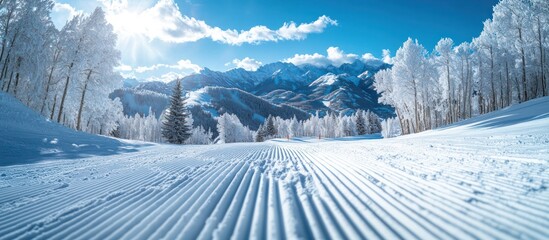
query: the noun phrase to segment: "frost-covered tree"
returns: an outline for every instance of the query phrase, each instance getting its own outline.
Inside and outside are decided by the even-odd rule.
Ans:
[[[258,129],[255,134],[254,139],[255,142],[261,142],[265,141],[265,140],[267,136],[266,130],[264,126],[265,125],[260,125]]]
[[[493,22],[506,34],[504,44],[515,51],[517,55],[516,61],[520,74],[519,80],[520,94],[520,101],[526,101],[530,99],[528,95],[527,70],[528,50],[533,42],[531,37],[533,37],[527,29],[530,27],[529,24],[532,20],[531,4],[527,1],[519,0],[503,0],[494,7]],[[502,33],[500,37],[504,37]]]
[[[110,135],[112,131],[118,127],[119,122],[123,117],[123,107],[120,99],[117,98],[113,100],[107,99],[107,101],[104,101],[102,105],[87,105],[87,108],[94,108],[92,109],[86,109],[86,114],[84,114],[82,118],[84,123],[81,130],[91,133],[96,134],[106,135]]]
[[[118,122],[117,135],[116,137],[127,139],[138,140],[142,141],[155,142],[163,142],[161,133],[162,123],[164,116],[163,114],[158,120],[150,108],[147,117],[136,114],[133,116],[125,116],[120,118]]]
[[[49,0],[22,1],[18,0],[0,0],[0,37],[2,44],[0,51],[0,88],[12,94],[28,106],[51,119],[55,119],[66,126],[93,133],[108,134],[114,123],[118,122],[122,110],[118,103],[108,97],[113,90],[121,86],[121,78],[113,69],[118,64],[119,54],[115,49],[116,36],[104,18],[103,12],[99,7],[89,16],[76,16],[59,31],[53,26],[50,16],[55,1]]]
[[[187,123],[187,118],[188,114],[185,108],[185,98],[182,93],[181,82],[182,81],[178,80],[175,85],[173,91],[170,101],[170,106],[163,123],[162,130],[162,135],[167,142],[175,144],[183,144],[191,135],[190,130],[191,130]]]
[[[31,108],[35,108],[40,104],[41,98],[41,88],[44,84],[44,77],[49,63],[43,59],[48,59],[51,54],[50,47],[54,27],[49,16],[54,3],[50,0],[37,0],[35,1],[6,1],[0,12],[0,17],[2,24],[3,32],[0,36],[2,37],[2,49],[0,53],[0,60],[2,63],[0,78],[4,83],[6,91],[10,92]]]
[[[348,116],[340,113],[340,114],[331,113],[321,118],[318,113],[303,121],[299,121],[295,118],[287,119],[283,119],[278,117],[274,118],[275,125],[278,126],[279,133],[275,137],[287,137],[289,134],[292,137],[298,137],[302,136],[311,137],[322,137],[331,138],[351,136],[359,134],[359,130],[357,128],[356,119],[361,118],[363,129],[363,134],[371,134],[381,132],[381,125],[379,117],[371,111],[358,110],[355,114]],[[262,134],[266,134],[266,128],[264,124],[256,133],[256,137],[267,136]]]
[[[300,122],[297,119],[295,115],[291,120],[288,128],[290,137],[299,136],[302,134],[301,126]]]
[[[448,124],[480,114],[499,109],[517,102],[525,101],[548,94],[547,77],[548,62],[546,53],[549,46],[549,2],[540,0],[501,0],[494,8],[492,18],[485,21],[483,30],[471,43],[465,42],[455,46],[451,39],[445,37],[439,41],[432,54],[428,55],[421,45],[408,39],[399,50],[393,60],[393,68],[376,72],[374,87],[381,96],[378,101],[394,106],[404,135],[437,127],[443,124]]]
[[[253,138],[254,132],[247,127],[242,124],[236,115],[225,113],[218,117],[217,122],[218,120],[217,128],[219,135],[215,142],[222,143],[247,142],[251,142],[255,139]]]
[[[390,118],[383,120],[381,123],[382,129],[381,133],[384,138],[389,138],[399,136],[401,133],[400,125],[398,120],[394,118]]]
[[[290,122],[285,119],[283,119],[280,117],[273,117],[273,119],[274,125],[276,129],[276,132],[275,136],[277,137],[286,138],[290,138],[290,133],[289,124]]]
[[[200,126],[192,128],[191,132],[191,136],[187,139],[186,143],[188,144],[203,145],[211,144],[212,142],[212,138],[213,134],[210,130],[206,131],[203,127],[199,125]]]
[[[363,135],[367,133],[366,126],[366,124],[363,112],[362,110],[358,110],[355,115],[355,122],[358,136],[359,135]]]
[[[446,118],[450,121],[455,118],[454,105],[454,91],[453,91],[456,87],[454,81],[452,81],[452,77],[454,56],[453,47],[454,43],[452,39],[448,38],[442,38],[435,47],[435,60],[439,67],[439,84],[443,85],[445,94],[443,94],[446,105],[444,109],[448,114]]]
[[[277,135],[277,128],[275,127],[274,120],[272,115],[269,115],[267,119],[265,125],[268,138],[269,137],[273,137]]]
[[[46,110],[47,107],[51,108],[51,114],[50,119],[53,117],[51,117],[54,113],[54,108],[52,105],[51,93],[53,92],[60,81],[60,78],[57,76],[58,72],[57,70],[60,58],[61,48],[59,40],[59,32],[56,28],[52,28],[52,36],[50,36],[51,40],[51,50],[50,62],[47,71],[47,79],[45,82],[45,86],[42,86],[44,90],[42,94],[43,96],[40,111],[41,114],[47,114]]]
[[[62,92],[60,95],[59,109],[57,115],[57,122],[62,122],[62,118],[65,110],[65,102],[74,102],[77,98],[75,95],[74,91],[69,91],[71,88],[71,78],[74,82],[80,72],[80,65],[83,61],[82,53],[83,47],[83,35],[81,27],[84,17],[80,15],[73,18],[61,29],[59,42],[62,46],[61,57],[60,55],[61,61],[60,74],[63,79]]]
[[[106,21],[104,11],[100,8],[96,8],[94,12],[88,17],[87,17],[82,25],[86,33],[82,37],[82,43],[83,47],[81,53],[84,58],[81,68],[83,77],[80,83],[80,96],[79,105],[76,122],[76,129],[81,131],[81,121],[85,103],[90,104],[103,104],[102,100],[108,100],[108,94],[122,86],[121,77],[114,70],[114,66],[118,65],[120,58],[120,53],[116,48],[116,36],[111,25]],[[92,92],[94,96],[86,98],[87,92]]]
[[[377,133],[381,131],[381,122],[379,117],[374,113],[368,110],[365,114],[367,121],[367,133],[370,134]]]
[[[428,79],[427,64],[429,64],[426,58],[426,50],[419,44],[417,40],[413,41],[410,37],[397,51],[396,55],[393,60],[394,64],[390,71],[391,75],[390,79],[391,87],[390,93],[393,94],[392,102],[397,110],[397,114],[402,116],[403,122],[406,132],[415,132],[419,131],[425,127],[425,121],[420,120],[424,110],[422,91],[421,87],[427,85],[422,82]],[[388,87],[377,84],[378,89],[385,89]],[[376,74],[376,78],[380,75]]]
[[[190,137],[186,140],[186,144],[203,145],[211,144],[213,141],[212,136],[213,138],[213,134],[210,129],[206,131],[202,125],[199,125],[195,127],[192,127]],[[194,119],[191,112],[187,116],[187,125],[189,126],[193,126],[194,124]]]

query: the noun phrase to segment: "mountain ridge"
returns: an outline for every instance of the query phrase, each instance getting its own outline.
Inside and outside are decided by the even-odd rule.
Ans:
[[[345,63],[337,67],[332,65],[321,67],[309,64],[297,65],[287,62],[277,62],[266,64],[253,71],[248,71],[241,68],[237,68],[222,72],[204,68],[198,73],[181,78],[183,89],[190,93],[206,87],[234,88],[258,96],[276,105],[282,104],[294,107],[312,114],[318,112],[322,115],[328,112],[341,112],[345,114],[351,114],[358,109],[370,110],[383,117],[389,117],[394,115],[393,109],[389,106],[379,104],[377,100],[379,96],[372,87],[374,73],[391,66],[379,60],[370,60],[366,62],[357,60],[351,63]],[[146,90],[163,94],[170,95],[175,80],[167,83],[161,82],[144,82],[127,84],[129,89]]]

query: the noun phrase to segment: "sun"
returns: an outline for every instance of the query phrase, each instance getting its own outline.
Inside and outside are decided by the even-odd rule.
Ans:
[[[109,22],[113,25],[114,31],[118,34],[119,38],[130,38],[135,37],[140,35],[144,35],[145,27],[144,29],[145,24],[140,16],[140,12],[134,12],[127,10],[115,13],[109,16]]]
[[[127,8],[119,8],[115,10],[111,9],[107,14],[107,19],[113,27],[114,32],[118,35],[118,48],[122,51],[124,55],[129,56],[133,62],[137,61],[140,57],[155,58],[158,52],[154,47],[147,33],[147,25],[150,24],[141,9],[134,9],[126,7]]]

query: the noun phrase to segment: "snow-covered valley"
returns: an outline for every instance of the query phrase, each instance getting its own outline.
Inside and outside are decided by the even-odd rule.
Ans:
[[[60,130],[53,123],[33,122],[45,134],[33,137],[33,127],[17,128],[19,119],[11,114],[0,114],[3,143],[0,147],[1,158],[0,177],[0,239],[208,239],[212,238],[225,239],[290,239],[303,238],[326,239],[453,239],[506,239],[510,238],[545,239],[549,236],[549,107],[549,97],[544,97],[461,122],[445,128],[391,139],[379,139],[375,136],[334,139],[276,139],[261,143],[242,143],[202,146],[151,144],[130,141],[101,145],[101,139],[94,139],[97,149],[113,147],[130,151],[104,150],[110,154],[85,154],[76,158],[61,153],[74,146],[68,143],[49,155],[21,155],[23,165],[14,164],[15,156],[52,143],[42,139]],[[64,135],[54,136],[60,141],[86,141],[86,134],[75,136],[68,130]],[[8,98],[0,102],[3,112],[23,112]],[[111,138],[102,138],[106,141],[119,141]]]

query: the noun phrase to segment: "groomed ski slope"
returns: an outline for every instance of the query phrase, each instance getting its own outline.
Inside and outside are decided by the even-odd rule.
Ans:
[[[162,145],[142,146],[131,152],[75,159],[40,161],[29,164],[0,167],[0,239],[239,239],[290,239],[303,238],[326,239],[492,239],[497,238],[548,239],[549,230],[549,98],[542,98],[460,123],[447,128],[393,139],[362,139],[358,138],[274,140],[263,143],[246,143],[204,146],[182,146]]]

